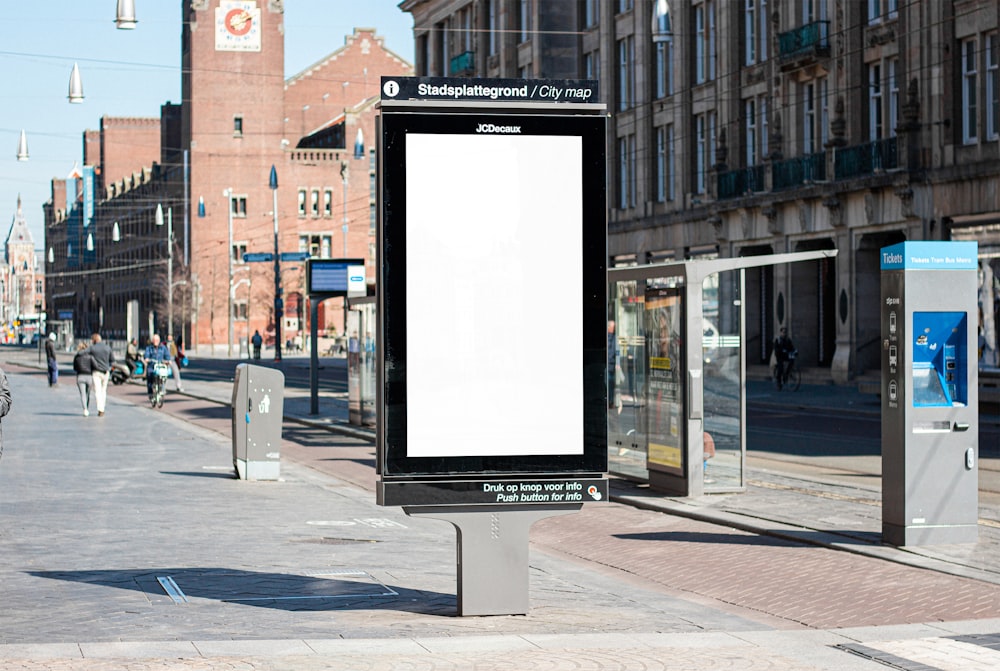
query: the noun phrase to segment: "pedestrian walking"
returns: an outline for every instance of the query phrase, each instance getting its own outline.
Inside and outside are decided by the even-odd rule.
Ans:
[[[89,410],[91,390],[91,386],[93,382],[93,367],[91,357],[87,343],[83,342],[78,344],[76,353],[73,360],[73,368],[76,375],[76,380],[80,395],[84,416],[89,416]]]
[[[251,341],[253,348],[253,357],[256,361],[260,359],[261,352],[261,348],[263,340],[259,330],[255,330],[255,334],[251,337]]]
[[[57,336],[54,332],[49,334],[49,338],[45,341],[45,347],[47,366],[47,373],[49,385],[51,387],[56,385],[58,381],[58,364],[55,349]]]
[[[167,335],[166,345],[169,352],[170,358],[169,362],[176,385],[176,391],[180,392],[184,391],[181,382],[179,361],[180,357],[178,347],[172,335]]]
[[[111,368],[115,361],[113,351],[102,339],[100,333],[94,333],[91,337],[91,345],[89,349],[93,371],[92,375],[96,405],[99,417],[103,417],[106,409],[107,389]]]

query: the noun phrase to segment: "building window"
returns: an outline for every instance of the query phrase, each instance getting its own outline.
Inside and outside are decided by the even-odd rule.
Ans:
[[[499,31],[497,9],[497,4],[500,0],[488,0],[487,15],[487,23],[488,55],[493,56],[497,54],[497,41],[496,37]]]
[[[636,159],[634,134],[618,138],[618,182],[619,186],[618,201],[619,209],[627,209],[635,206],[636,194],[635,196]]]
[[[585,27],[592,28],[599,24],[599,0],[585,0],[585,4],[584,8],[585,12]]]
[[[821,151],[829,139],[829,130],[830,126],[829,109],[828,80],[825,76],[817,80],[817,89],[818,103],[820,111],[819,137],[817,151]]]
[[[519,0],[517,7],[517,18],[519,34],[519,43],[524,43],[530,39],[531,26],[530,23],[530,0]]]
[[[234,217],[238,217],[245,218],[246,216],[247,207],[246,196],[235,196],[231,196],[231,212]]]
[[[767,110],[768,106],[766,97],[761,96],[758,103],[760,138],[760,153],[762,158],[767,158],[769,151],[769,139],[768,134],[769,130],[768,123],[768,114]]]
[[[745,129],[745,144],[746,148],[745,161],[745,165],[748,167],[756,165],[758,161],[757,151],[758,135],[756,101],[753,99],[746,99],[744,105]]]
[[[696,146],[696,193],[703,194],[707,192],[707,181],[715,150],[716,112],[709,112],[695,116]]]
[[[234,242],[231,251],[233,261],[237,263],[244,263],[244,256],[247,251],[247,244],[244,242]]]
[[[667,39],[656,43],[656,79],[655,83],[656,89],[656,98],[663,98],[674,94],[673,68],[673,43],[671,39]]]
[[[655,168],[654,173],[656,190],[656,201],[661,203],[666,201],[666,172],[667,158],[666,135],[666,126],[661,126],[656,129],[656,145]]]
[[[716,29],[715,2],[707,1],[695,7],[695,31],[696,83],[700,84],[715,79],[716,65],[715,45],[716,41]]]
[[[232,304],[233,313],[232,315],[235,320],[247,320],[247,303],[244,301],[234,301]]]
[[[323,212],[325,217],[330,217],[332,214],[332,189],[325,189],[323,193]]]
[[[811,82],[803,85],[803,98],[802,102],[803,116],[803,154],[811,154],[816,151],[815,142],[817,132],[816,115],[816,93],[815,82]]]
[[[884,20],[895,19],[898,13],[898,0],[868,0],[867,7],[867,16],[869,24],[877,24]]]
[[[311,192],[310,205],[310,210],[313,217],[319,217],[319,190],[314,188]]]
[[[462,52],[472,52],[472,10],[471,5],[459,11],[459,21],[461,32],[460,39]]]
[[[599,80],[600,78],[600,64],[599,51],[594,51],[584,54],[584,75],[586,79]]]
[[[962,135],[963,143],[968,144],[977,142],[978,138],[977,117],[977,97],[978,77],[976,59],[976,38],[963,41],[961,47],[962,93]]]
[[[633,104],[634,80],[634,68],[635,56],[633,35],[618,41],[618,70],[619,80],[618,85],[619,101],[618,110],[624,110],[631,108]]]
[[[305,217],[307,212],[306,209],[307,195],[307,191],[304,189],[298,189],[298,217]]]
[[[308,252],[311,257],[316,258],[331,258],[332,239],[332,235],[328,234],[299,235],[299,252]]]
[[[898,59],[893,59],[888,62],[888,79],[887,79],[889,98],[889,109],[888,121],[889,123],[888,134],[891,138],[896,136],[896,129],[899,123],[899,94],[898,71]]]
[[[673,125],[667,125],[656,128],[656,139],[657,147],[655,171],[656,179],[656,196],[657,202],[673,201],[675,197],[675,190],[674,181],[675,175],[674,136]]]
[[[233,129],[233,133],[235,137],[241,137],[243,134],[243,116],[235,116],[234,119]]]
[[[768,57],[768,27],[767,0],[744,0],[744,58],[746,66],[764,62]]]
[[[448,70],[450,62],[450,58],[448,44],[448,30],[446,21],[438,23],[436,32],[439,41],[438,46],[439,57],[440,61],[438,71],[441,76],[448,76]]]
[[[617,0],[617,13],[620,14],[631,10],[633,7],[634,0]]]
[[[1000,136],[1000,36],[996,33],[992,33],[985,36],[986,48],[986,134],[988,139],[995,140]]]
[[[873,141],[883,137],[882,93],[881,74],[881,66],[878,64],[869,65],[869,84],[868,88],[869,92],[868,98],[869,114],[869,140]]]

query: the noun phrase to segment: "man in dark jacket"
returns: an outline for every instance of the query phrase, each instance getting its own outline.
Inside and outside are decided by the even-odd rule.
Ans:
[[[45,348],[47,364],[47,370],[49,386],[51,387],[56,385],[58,380],[58,364],[55,349],[57,337],[55,333],[50,333],[48,338],[45,343]]]
[[[103,342],[100,334],[94,333],[91,338],[90,354],[92,361],[93,371],[92,375],[96,402],[99,417],[104,416],[106,403],[108,381],[111,367],[115,360],[114,354],[109,346]]]

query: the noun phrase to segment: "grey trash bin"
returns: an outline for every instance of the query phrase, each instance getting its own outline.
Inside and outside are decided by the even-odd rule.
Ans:
[[[282,429],[284,385],[284,376],[281,371],[265,367],[248,364],[240,364],[236,367],[232,397],[232,433],[234,465],[239,478],[246,480],[277,480],[280,475],[280,449]]]

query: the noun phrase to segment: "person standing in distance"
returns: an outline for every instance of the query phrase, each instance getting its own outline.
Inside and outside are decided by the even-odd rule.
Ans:
[[[56,385],[58,381],[58,364],[55,349],[57,336],[54,332],[49,334],[49,338],[45,341],[45,348],[47,364],[47,371],[49,386],[52,387]]]
[[[263,342],[262,336],[260,335],[259,330],[255,330],[255,334],[251,337],[251,341],[253,348],[253,358],[258,361],[260,358],[262,342]]]
[[[98,416],[103,417],[105,413],[108,383],[110,371],[115,358],[110,346],[104,343],[100,334],[94,333],[91,337],[92,342],[90,350],[93,371],[92,375]]]

